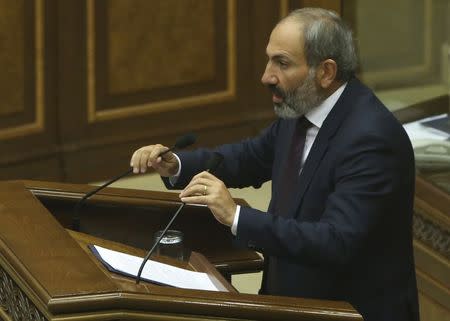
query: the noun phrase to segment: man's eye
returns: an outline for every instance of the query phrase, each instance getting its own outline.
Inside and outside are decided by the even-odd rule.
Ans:
[[[284,61],[278,61],[278,63],[280,67],[280,68],[284,68],[288,67],[288,63]]]

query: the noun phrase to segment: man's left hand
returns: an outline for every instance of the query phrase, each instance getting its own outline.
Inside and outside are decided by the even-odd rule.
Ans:
[[[237,206],[228,190],[223,182],[209,172],[204,171],[196,175],[180,194],[181,201],[186,203],[203,204],[208,206],[217,220],[224,225],[231,226],[233,222]]]

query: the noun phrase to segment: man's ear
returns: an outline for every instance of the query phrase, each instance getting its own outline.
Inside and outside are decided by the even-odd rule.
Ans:
[[[331,85],[336,79],[337,69],[337,65],[335,61],[331,59],[326,59],[320,63],[317,73],[317,80],[319,85],[324,89],[328,89]]]

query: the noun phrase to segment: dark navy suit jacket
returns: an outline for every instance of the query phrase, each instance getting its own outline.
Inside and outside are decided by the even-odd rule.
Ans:
[[[259,249],[264,255],[266,263],[261,293],[266,294],[348,301],[361,313],[366,321],[400,321],[419,320],[412,242],[412,221],[415,173],[413,151],[409,140],[402,126],[369,89],[353,77],[321,127],[304,165],[297,188],[292,191],[294,200],[286,213],[273,213],[274,205],[279,197],[280,176],[287,155],[295,120],[277,120],[257,137],[234,144],[223,145],[213,150],[224,154],[224,161],[215,174],[229,187],[258,186],[272,179],[272,193],[268,213],[245,207],[241,208],[236,237],[237,243]],[[195,174],[203,170],[212,150],[200,149],[193,152],[181,152],[182,172],[175,188],[184,187]]]

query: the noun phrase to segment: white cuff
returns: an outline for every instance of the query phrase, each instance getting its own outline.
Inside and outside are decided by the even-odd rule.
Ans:
[[[233,222],[231,227],[231,231],[234,236],[236,236],[237,232],[237,227],[239,218],[240,210],[240,205],[237,205],[235,214]]]
[[[178,162],[178,170],[176,174],[172,176],[169,177],[169,181],[172,186],[175,186],[177,182],[181,172],[181,162],[178,156],[174,153],[173,154],[176,158]]]

